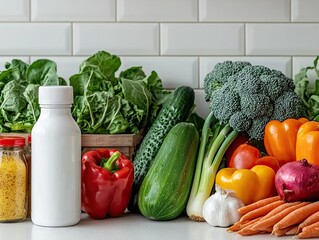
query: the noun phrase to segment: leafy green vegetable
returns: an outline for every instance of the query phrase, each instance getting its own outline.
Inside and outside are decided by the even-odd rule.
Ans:
[[[56,63],[47,59],[40,59],[29,65],[18,59],[13,59],[10,63],[6,63],[4,71],[0,71],[0,125],[1,123],[0,132],[30,132],[40,114],[40,107],[38,103],[38,89],[40,85],[66,85],[66,81],[62,78],[58,77]]]
[[[79,72],[70,77],[70,84],[73,88],[74,94],[74,104],[72,110],[72,114],[81,129],[82,133],[138,133],[141,129],[149,126],[155,118],[169,92],[164,89],[161,80],[155,72],[152,72],[150,76],[146,75],[140,66],[127,69],[119,74],[119,77],[115,75],[121,65],[121,61],[119,57],[103,51],[99,51],[81,63]],[[40,107],[38,103],[38,90],[40,86],[47,85],[67,85],[66,81],[57,75],[57,66],[54,61],[47,59],[40,59],[35,61],[30,65],[18,59],[14,59],[9,63],[5,63],[5,69],[0,72],[0,132],[30,132],[40,114]]]
[[[108,133],[112,134],[119,133],[138,133],[140,129],[147,127],[152,121],[157,114],[164,99],[168,93],[163,87],[160,79],[154,71],[148,78],[141,67],[132,67],[120,73],[118,77],[115,75],[121,64],[120,58],[115,55],[112,55],[104,51],[100,51],[85,60],[80,66],[80,72],[70,77],[70,84],[73,88],[74,92],[74,106],[72,112],[74,118],[80,127],[82,133]]]
[[[295,87],[295,91],[301,98],[303,102],[303,103],[307,109],[307,118],[311,120],[315,119],[319,119],[319,71],[318,66],[319,56],[317,56],[314,61],[312,66],[310,66],[303,68],[296,74],[294,79]],[[308,75],[311,73],[315,73],[316,77],[316,79],[310,79],[312,78]],[[311,85],[311,81],[312,83],[313,81],[314,80],[314,85]]]
[[[57,68],[56,63],[50,60],[46,59],[39,59],[31,64],[27,69],[26,74],[26,76],[28,83],[32,84],[47,85],[66,85],[66,83],[63,79],[58,77],[57,72]]]

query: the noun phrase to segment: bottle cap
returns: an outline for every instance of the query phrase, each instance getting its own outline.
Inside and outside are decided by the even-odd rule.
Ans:
[[[9,147],[23,147],[25,144],[25,139],[24,137],[14,136],[0,136],[0,146]]]
[[[39,104],[73,104],[73,90],[72,86],[40,86],[39,89]]]

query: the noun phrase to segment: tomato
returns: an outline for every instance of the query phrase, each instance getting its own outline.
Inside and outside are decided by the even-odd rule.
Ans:
[[[282,161],[277,158],[278,157],[270,156],[265,156],[260,158],[256,161],[256,165],[265,165],[271,167],[276,173],[280,167],[286,163],[286,161]]]
[[[231,144],[227,149],[226,154],[225,152],[226,163],[228,167],[231,157],[233,153],[240,145],[248,142],[248,136],[244,135],[245,134],[240,133]]]
[[[260,158],[260,153],[259,149],[255,147],[245,143],[246,144],[241,144],[233,153],[229,162],[228,167],[232,168],[241,169],[250,169],[254,166],[256,165],[256,161]]]

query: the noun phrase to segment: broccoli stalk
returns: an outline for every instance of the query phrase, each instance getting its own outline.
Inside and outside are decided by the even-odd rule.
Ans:
[[[229,146],[238,135],[238,132],[232,129],[229,124],[220,123],[215,117],[213,113],[211,112],[205,121],[202,131],[200,146],[196,166],[195,174],[189,199],[187,205],[186,211],[189,218],[195,221],[204,221],[202,210],[204,203],[211,193],[214,183],[216,174],[226,151]]]

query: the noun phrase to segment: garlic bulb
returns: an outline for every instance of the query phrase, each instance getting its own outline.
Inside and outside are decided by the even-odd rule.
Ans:
[[[204,204],[203,209],[203,216],[206,222],[212,226],[227,227],[233,224],[239,220],[241,216],[236,210],[244,205],[243,201],[236,197],[234,193],[230,191],[226,191],[216,185],[215,188],[216,192],[207,199]]]

